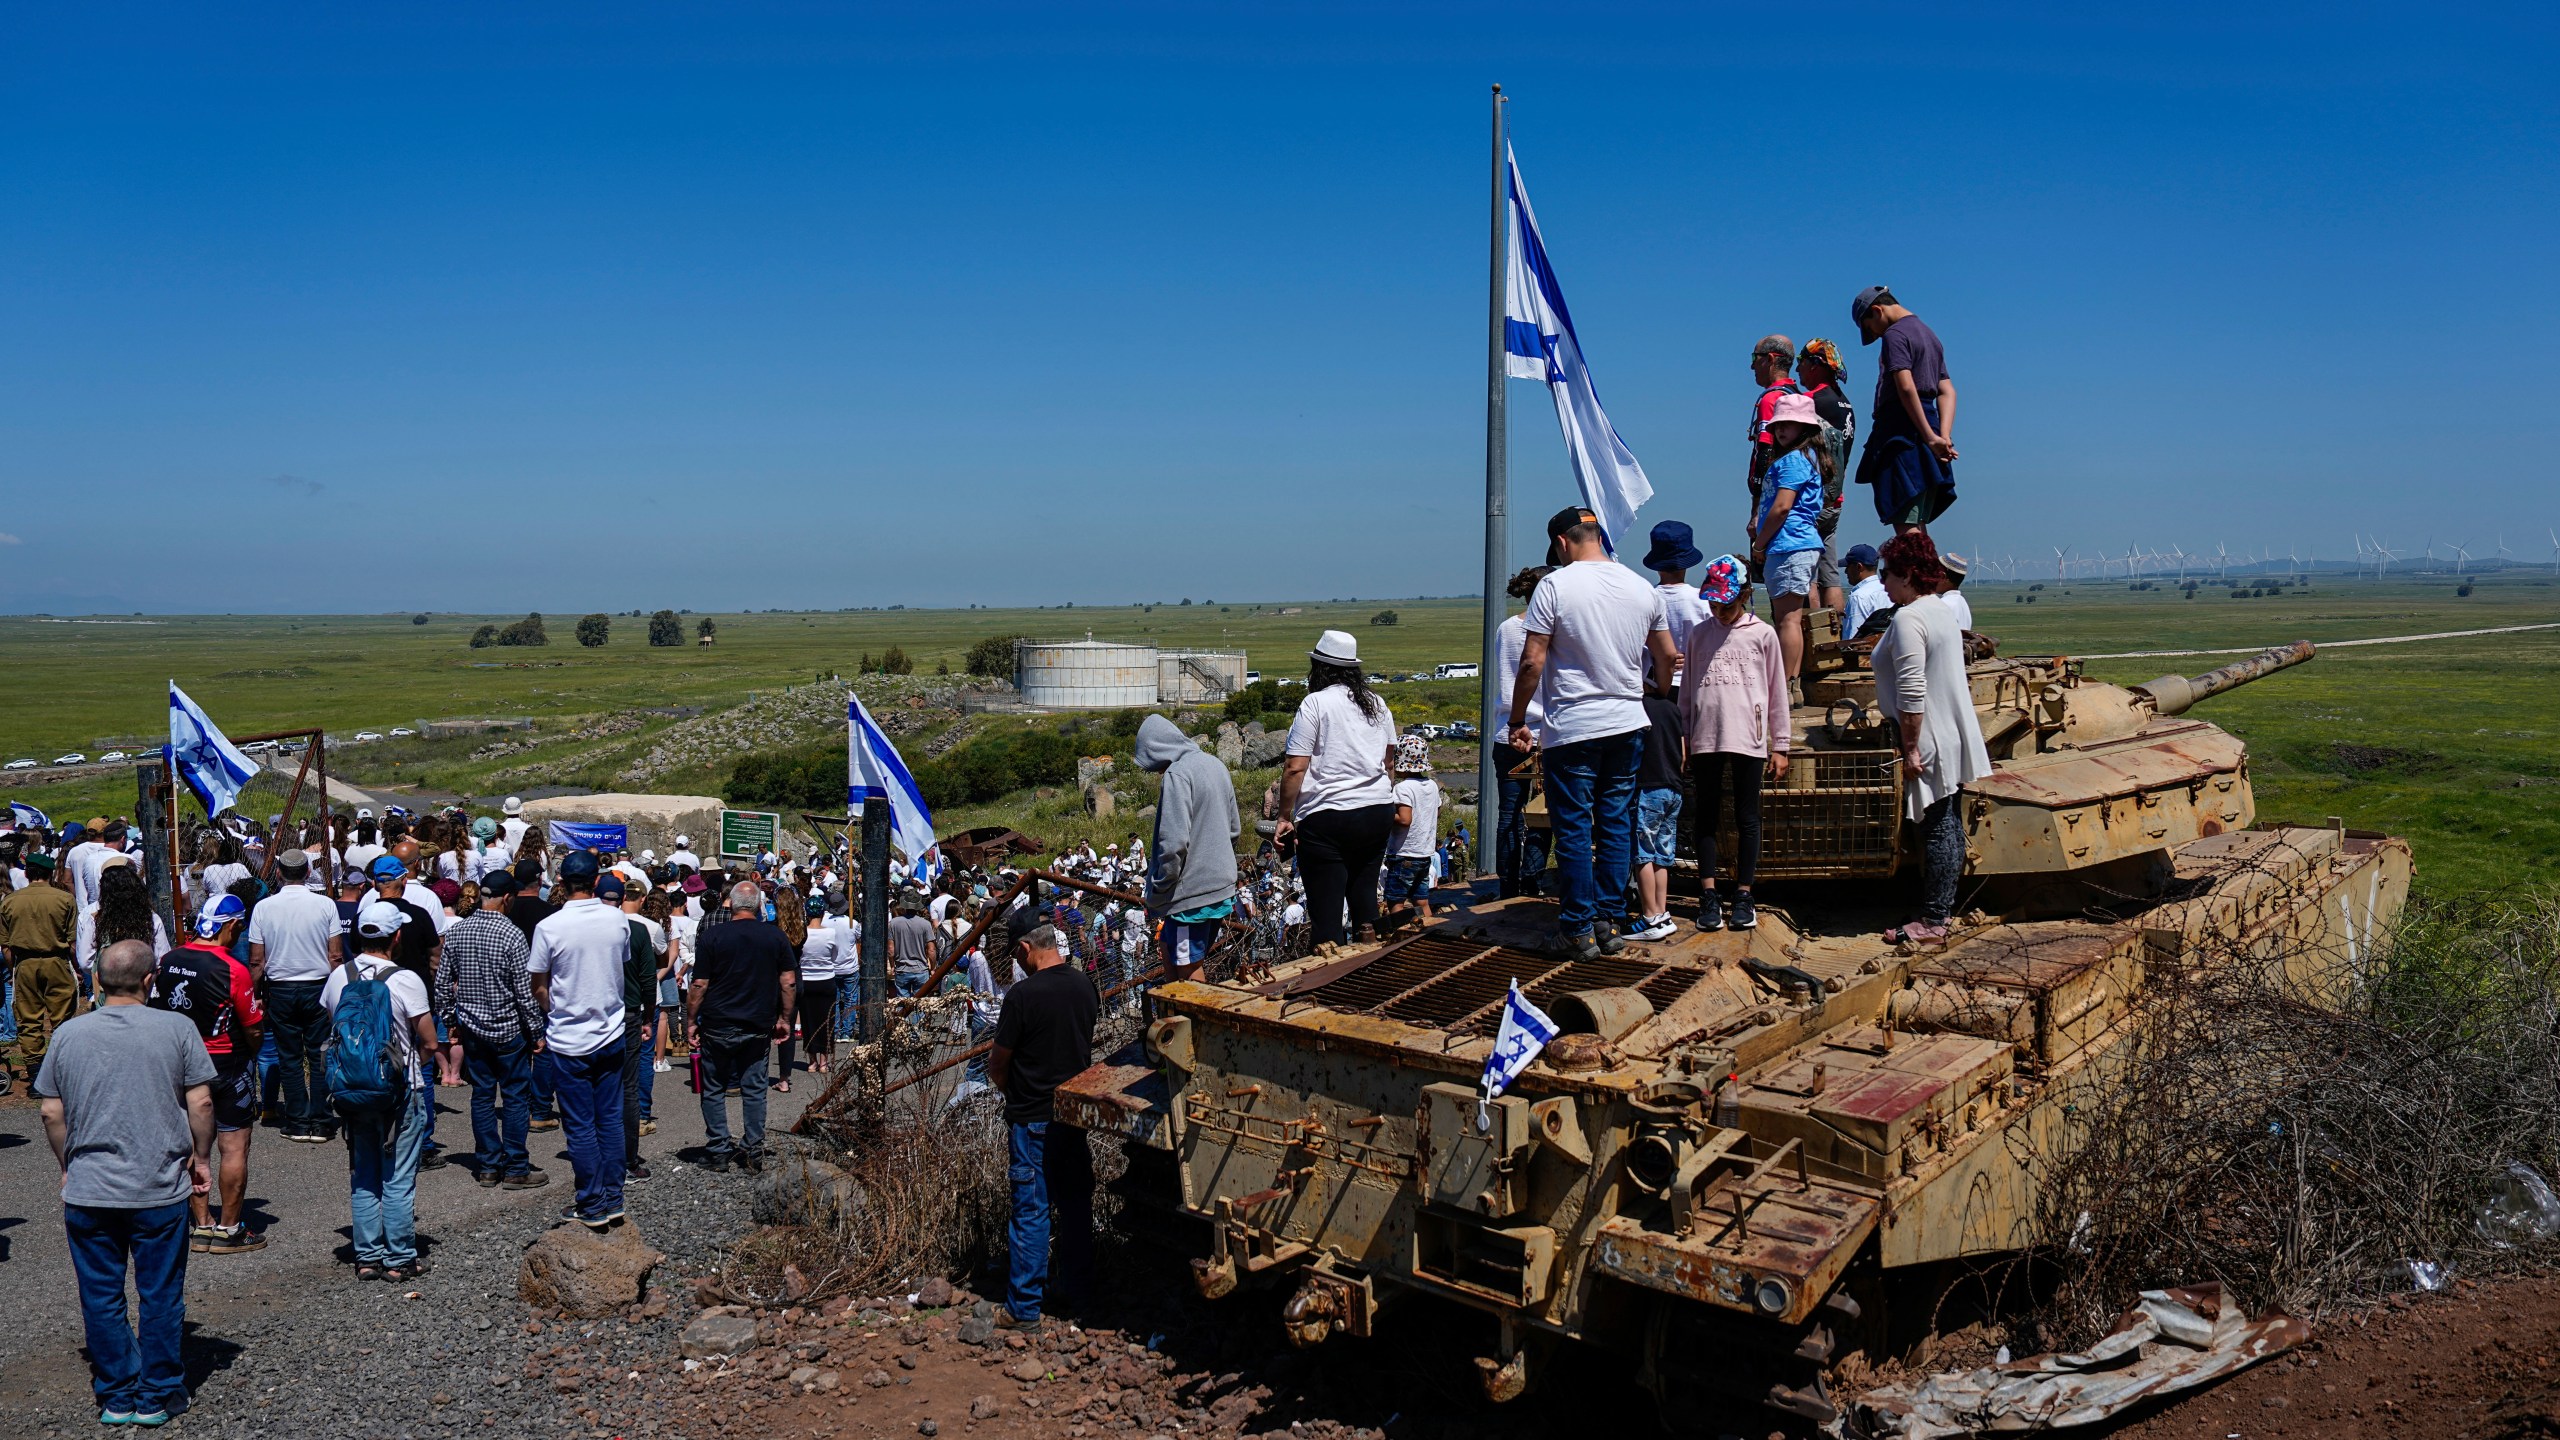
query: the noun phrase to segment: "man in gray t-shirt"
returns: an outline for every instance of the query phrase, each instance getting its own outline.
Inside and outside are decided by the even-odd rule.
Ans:
[[[100,1009],[70,1020],[56,1031],[34,1085],[49,1143],[63,1171],[64,1222],[79,1286],[95,1393],[104,1423],[158,1425],[187,1406],[180,1342],[184,1321],[183,1283],[188,1252],[190,1195],[210,1184],[208,1158],[215,1130],[211,1088],[216,1069],[192,1020],[143,1003],[155,960],[150,947],[136,940],[109,945],[96,959]],[[140,1301],[138,1330],[128,1326],[124,1295],[128,1266]]]
[[[889,922],[888,933],[892,976],[901,995],[913,995],[922,985],[937,958],[934,930],[913,901],[901,902],[897,916]]]

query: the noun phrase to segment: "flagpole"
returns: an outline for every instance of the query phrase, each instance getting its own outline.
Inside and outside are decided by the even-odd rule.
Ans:
[[[1512,697],[1499,694],[1499,628],[1505,617],[1505,588],[1508,570],[1506,363],[1505,357],[1507,188],[1504,101],[1500,84],[1494,84],[1491,101],[1492,194],[1491,198],[1487,414],[1485,458],[1485,535],[1480,683],[1481,704],[1476,852],[1478,874],[1499,870],[1484,860],[1494,849],[1499,827],[1500,787],[1496,748]]]

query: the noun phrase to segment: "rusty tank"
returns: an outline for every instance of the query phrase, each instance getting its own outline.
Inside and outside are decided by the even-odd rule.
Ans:
[[[2069,657],[1981,658],[1970,666],[1975,705],[1996,766],[1963,800],[1969,908],[1942,947],[1886,943],[1918,863],[1903,820],[1902,775],[1856,649],[1818,636],[1787,782],[1764,792],[1761,924],[1752,931],[1697,932],[1584,960],[1559,950],[1552,901],[1487,903],[1390,941],[1237,978],[1157,986],[1143,1040],[1060,1090],[1059,1118],[1123,1138],[1130,1185],[1207,1227],[1194,1275],[1204,1295],[1280,1306],[1290,1338],[1304,1346],[1372,1335],[1398,1294],[1424,1293],[1492,1315],[1498,1339],[1477,1362],[1488,1395],[1507,1400],[1532,1381],[1542,1347],[1584,1341],[1630,1353],[1667,1419],[1721,1416],[1814,1427],[1839,1416],[1833,1367],[1886,1334],[1898,1278],[2038,1246],[2040,1177],[2083,1139],[2075,1118],[2134,1023],[2145,978],[2236,952],[2369,956],[2390,932],[2413,874],[2406,842],[2337,825],[2258,827],[2244,744],[2189,707],[2312,657],[2301,643],[2204,674],[2123,687],[2089,680]],[[1514,983],[1561,1031],[1504,1095],[1483,1099],[1478,1083]]]

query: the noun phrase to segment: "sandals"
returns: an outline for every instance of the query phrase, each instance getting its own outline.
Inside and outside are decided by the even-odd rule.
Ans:
[[[422,1258],[404,1264],[387,1267],[382,1273],[382,1279],[403,1283],[412,1282],[429,1273],[432,1267]]]
[[[775,1082],[770,1088],[777,1093],[789,1093],[792,1088],[788,1080]]]
[[[1921,921],[1912,921],[1884,932],[1884,939],[1891,944],[1930,944],[1944,942],[1950,933],[1950,927],[1943,924],[1932,924]]]
[[[384,1272],[384,1267],[368,1264],[358,1264],[354,1273],[356,1279],[361,1282],[382,1279]]]

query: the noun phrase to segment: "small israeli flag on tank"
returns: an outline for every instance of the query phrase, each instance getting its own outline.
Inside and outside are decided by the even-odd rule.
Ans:
[[[1558,1033],[1557,1023],[1524,996],[1514,978],[1510,983],[1499,1030],[1492,1052],[1488,1055],[1480,1087],[1479,1124],[1489,1128],[1488,1102],[1505,1091]]]

